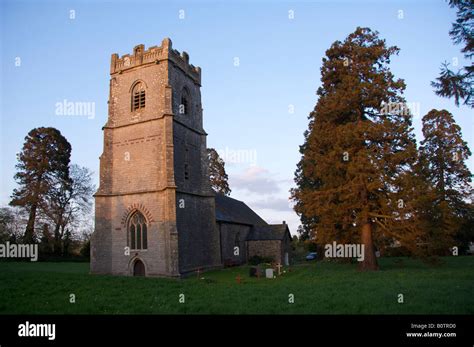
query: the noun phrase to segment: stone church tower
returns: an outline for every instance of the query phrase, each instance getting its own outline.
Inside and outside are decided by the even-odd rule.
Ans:
[[[194,270],[221,266],[220,236],[216,226],[215,199],[208,179],[206,145],[206,133],[203,128],[203,121],[200,90],[201,69],[190,64],[188,53],[174,50],[170,39],[164,39],[160,47],[155,46],[145,50],[143,45],[135,46],[132,55],[127,54],[121,57],[114,53],[111,57],[109,107],[108,120],[103,128],[104,136],[103,152],[100,158],[100,185],[95,197],[95,230],[91,242],[91,272],[105,274],[160,276],[178,276]]]

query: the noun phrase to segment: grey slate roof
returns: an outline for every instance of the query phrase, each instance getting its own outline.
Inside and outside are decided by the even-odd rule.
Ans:
[[[243,202],[229,197],[222,194],[217,193],[215,197],[216,211],[216,218],[217,222],[221,222],[250,225],[252,228],[246,240],[283,240],[286,234],[289,230],[287,224],[279,224],[269,225],[259,216]]]
[[[222,222],[226,222],[239,224],[254,225],[267,225],[267,223],[243,202],[229,197],[222,194],[216,194],[215,200],[216,208],[216,220]]]
[[[289,230],[287,224],[273,224],[275,225],[259,226],[255,226],[249,234],[247,240],[283,240],[287,231],[289,234]]]

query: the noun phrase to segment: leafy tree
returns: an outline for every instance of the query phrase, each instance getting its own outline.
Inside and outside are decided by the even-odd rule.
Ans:
[[[41,239],[40,237],[39,251],[42,256],[49,255],[54,252],[54,240],[49,230],[49,227],[47,223],[43,224]]]
[[[35,238],[35,222],[38,208],[43,202],[46,196],[58,181],[69,181],[69,166],[71,147],[69,143],[57,129],[40,127],[31,130],[25,138],[25,142],[22,150],[18,157],[17,171],[15,178],[19,186],[18,188],[14,189],[10,205],[23,207],[28,211],[29,215],[24,237],[24,242],[29,243],[34,242]]]
[[[82,246],[80,250],[80,255],[85,258],[90,259],[90,239],[88,239],[84,241]]]
[[[231,190],[228,183],[228,176],[225,171],[225,163],[219,155],[216,150],[212,148],[208,148],[207,150],[209,170],[209,175],[212,188],[217,192],[230,196]]]
[[[318,243],[341,242],[362,242],[365,246],[365,260],[360,264],[362,270],[374,270],[378,268],[374,246],[374,234],[384,236],[390,232],[389,237],[410,239],[406,230],[397,230],[397,225],[405,224],[410,214],[408,201],[413,198],[413,189],[409,179],[417,154],[415,141],[411,125],[411,117],[402,94],[405,88],[404,80],[396,80],[388,67],[391,56],[400,50],[396,47],[387,47],[384,40],[378,38],[378,33],[366,28],[357,28],[344,42],[336,41],[326,52],[321,71],[322,86],[317,90],[318,102],[309,116],[309,128],[305,135],[305,143],[300,149],[302,157],[295,175],[297,187],[291,191],[296,204],[296,212],[317,221],[314,227]]]
[[[299,225],[297,229],[298,240],[301,241],[305,241],[310,239],[310,234],[308,230],[306,229],[301,225]]]
[[[72,235],[70,230],[68,229],[67,228],[64,234],[64,238],[62,243],[63,249],[63,255],[66,256],[70,255],[72,240]]]
[[[455,103],[458,107],[461,99],[466,106],[474,107],[474,65],[466,66],[456,72],[449,69],[449,64],[445,63],[442,64],[440,76],[431,84],[435,89],[436,94],[443,97],[454,98]],[[451,8],[457,8],[457,18],[449,33],[454,43],[464,45],[461,51],[467,59],[471,60],[474,54],[474,2],[471,0],[450,0],[449,4]]]
[[[41,206],[41,211],[52,223],[54,227],[54,249],[56,254],[67,253],[67,247],[71,237],[70,227],[84,215],[88,215],[91,209],[92,203],[92,198],[95,188],[92,182],[92,173],[89,169],[73,164],[70,168],[70,179],[58,181],[46,195]]]
[[[456,235],[454,237],[455,242],[459,245],[459,249],[460,253],[465,254],[469,247],[469,243],[474,242],[474,203],[470,203],[465,205],[463,209],[459,210],[461,222],[457,231]]]
[[[26,224],[24,211],[21,208],[3,207],[0,210],[0,243],[8,241],[17,243],[21,238],[24,233],[24,231]]]
[[[14,218],[13,214],[11,210],[7,208],[0,208],[0,243],[3,243],[9,240],[11,232],[10,231],[10,226],[14,219]]]

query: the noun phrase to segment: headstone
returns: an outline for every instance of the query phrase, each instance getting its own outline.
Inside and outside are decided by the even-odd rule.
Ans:
[[[273,269],[271,268],[267,268],[265,272],[266,276],[266,278],[272,278],[274,277],[273,273]]]

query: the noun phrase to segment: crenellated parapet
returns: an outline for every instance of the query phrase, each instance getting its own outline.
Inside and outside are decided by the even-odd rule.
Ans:
[[[145,46],[142,44],[135,46],[132,54],[126,54],[120,57],[117,53],[112,54],[111,59],[111,63],[110,74],[113,75],[117,73],[121,73],[139,66],[150,64],[158,64],[163,61],[170,61],[172,64],[180,69],[200,85],[201,83],[201,68],[193,65],[189,63],[189,57],[188,53],[183,51],[182,53],[172,48],[172,42],[169,38],[165,38],[162,42],[161,46],[153,46],[145,50]]]

